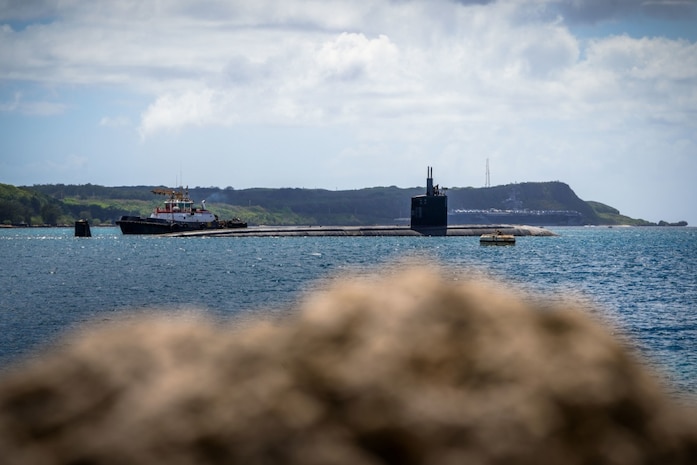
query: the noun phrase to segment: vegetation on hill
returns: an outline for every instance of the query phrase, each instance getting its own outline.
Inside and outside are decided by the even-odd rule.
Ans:
[[[61,202],[49,196],[31,189],[21,188],[5,184],[0,184],[0,224],[11,225],[34,225],[47,224],[52,225],[64,222],[70,219],[66,214]]]
[[[250,224],[285,225],[370,225],[409,222],[411,197],[425,193],[425,188],[400,188],[392,186],[340,191],[292,188],[275,189],[261,188],[236,190],[232,188],[198,187],[189,189],[190,195],[197,203],[206,199],[207,206],[223,220],[238,216]],[[87,219],[94,225],[111,224],[122,215],[135,215],[146,216],[164,199],[150,192],[157,186],[131,186],[109,187],[90,184],[80,185],[39,185],[18,187],[0,184],[0,225],[42,225],[71,224],[77,219]],[[635,225],[650,225],[654,223],[621,215],[619,211],[601,203],[580,200],[567,184],[560,182],[531,183],[533,182],[482,188],[452,188],[447,190],[449,209],[547,210],[565,210],[581,212],[585,224],[604,225],[624,224]]]
[[[654,225],[654,223],[641,219],[634,219],[620,214],[619,210],[599,202],[591,201],[585,202],[594,210],[599,219],[599,224],[614,225],[630,225],[639,226]]]

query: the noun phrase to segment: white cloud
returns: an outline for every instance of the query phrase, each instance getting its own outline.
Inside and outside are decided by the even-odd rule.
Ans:
[[[191,82],[191,88],[180,92],[171,92],[160,96],[142,115],[141,134],[147,135],[165,128],[178,128],[188,125],[224,125],[242,122],[265,122],[275,124],[323,124],[354,119],[365,115],[356,114],[357,108],[364,105],[366,99],[374,100],[384,94],[392,95],[404,88],[404,80],[397,69],[399,59],[397,47],[384,35],[371,39],[362,34],[340,33],[333,37],[316,43],[308,43],[298,38],[284,48],[260,62],[258,57],[239,55],[244,52],[236,49],[236,55],[221,67],[222,72],[211,76],[203,86]]]
[[[114,117],[108,116],[103,116],[99,122],[99,126],[106,127],[115,128],[124,127],[128,127],[132,124],[129,118],[124,116],[118,116]]]
[[[17,113],[25,115],[44,116],[49,116],[63,113],[66,109],[66,105],[57,102],[43,101],[27,101],[23,96],[21,92],[15,92],[11,101],[0,102],[0,112],[13,113]]]
[[[206,89],[202,91],[188,91],[179,95],[168,94],[160,97],[147,109],[143,115],[140,130],[143,136],[161,129],[174,128],[179,128],[185,125],[198,125],[224,123],[224,121],[216,121],[215,116],[216,111],[215,94],[212,90]]]
[[[250,122],[280,124],[324,124],[365,121],[407,119],[415,112],[427,121],[484,120],[494,122],[561,114],[568,118],[606,109],[605,96],[636,99],[619,105],[635,108],[660,97],[664,106],[685,106],[683,90],[695,80],[695,44],[663,39],[608,38],[581,45],[558,20],[542,21],[533,11],[546,2],[473,2],[465,5],[441,0],[430,2],[345,2],[266,2],[211,2],[196,6],[186,2],[70,2],[65,10],[51,9],[57,20],[16,31],[3,27],[4,45],[0,45],[0,77],[58,84],[116,85],[154,96],[151,104],[141,113],[140,134],[150,135],[162,129]],[[576,2],[577,10],[598,11],[604,7],[596,2]]]

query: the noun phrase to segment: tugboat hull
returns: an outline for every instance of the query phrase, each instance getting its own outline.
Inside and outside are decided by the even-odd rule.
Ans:
[[[176,232],[191,231],[209,229],[232,228],[244,228],[248,226],[245,222],[231,220],[219,222],[217,221],[208,223],[200,222],[187,222],[171,221],[155,218],[146,218],[130,216],[123,216],[115,222],[120,228],[123,234],[154,235],[161,234],[166,234]]]
[[[154,218],[145,218],[128,216],[124,216],[115,223],[120,227],[123,234],[164,234],[181,231],[192,230],[207,229],[206,223],[193,223],[175,222]]]

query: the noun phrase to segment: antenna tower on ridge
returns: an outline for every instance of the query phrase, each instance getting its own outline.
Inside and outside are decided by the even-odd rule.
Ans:
[[[485,183],[485,187],[491,187],[490,184],[490,175],[489,164],[489,160],[487,157],[486,162],[486,172]]]

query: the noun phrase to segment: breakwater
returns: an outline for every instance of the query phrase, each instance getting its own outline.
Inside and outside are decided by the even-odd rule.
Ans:
[[[479,236],[483,234],[489,234],[499,231],[503,234],[508,234],[518,236],[556,236],[554,232],[541,227],[522,225],[452,225],[444,228],[434,227],[413,229],[408,226],[252,226],[247,228],[227,229],[215,229],[172,233],[165,235],[171,237],[267,237],[298,236],[302,237],[313,236],[419,236]]]

